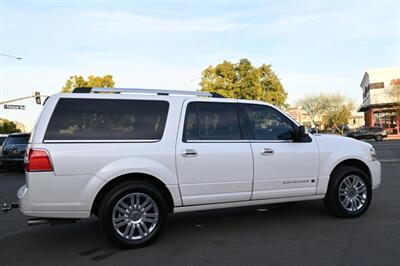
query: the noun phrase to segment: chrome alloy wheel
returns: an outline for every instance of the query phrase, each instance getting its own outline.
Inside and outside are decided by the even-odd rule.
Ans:
[[[112,221],[114,229],[119,235],[128,240],[140,240],[149,236],[155,229],[159,219],[159,211],[156,203],[149,195],[134,192],[125,196],[117,202],[113,209],[112,216]]]
[[[339,187],[339,200],[341,204],[347,211],[354,212],[359,210],[363,207],[367,200],[367,187],[363,179],[356,175],[351,175],[344,178]]]

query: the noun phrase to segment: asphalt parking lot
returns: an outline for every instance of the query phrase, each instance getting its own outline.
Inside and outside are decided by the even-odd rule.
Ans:
[[[371,143],[377,151],[378,159],[384,162],[400,162],[400,140],[386,140],[388,141],[378,142],[373,141],[369,143]]]
[[[6,215],[0,215],[0,265],[162,265],[343,265],[400,265],[400,192],[400,141],[386,141],[377,144],[373,143],[382,162],[382,170],[383,182],[379,190],[375,191],[371,207],[365,215],[357,219],[340,219],[331,216],[324,207],[322,201],[314,201],[209,211],[174,215],[170,216],[164,232],[155,244],[141,249],[122,251],[113,247],[103,237],[99,229],[95,218],[64,225],[27,227],[25,217],[16,210]],[[10,202],[14,200],[17,188],[25,182],[22,174],[1,172],[0,177],[0,202]]]

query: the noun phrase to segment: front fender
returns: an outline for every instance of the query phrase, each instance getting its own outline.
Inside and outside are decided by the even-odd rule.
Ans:
[[[350,138],[338,136],[331,136],[324,135],[318,136],[316,138],[318,144],[320,160],[320,164],[319,177],[317,189],[317,194],[325,194],[329,183],[329,179],[332,172],[335,168],[338,165],[342,162],[348,160],[357,160],[362,162],[368,167],[369,163],[371,160],[370,153],[370,149],[371,145],[367,143],[356,140]]]

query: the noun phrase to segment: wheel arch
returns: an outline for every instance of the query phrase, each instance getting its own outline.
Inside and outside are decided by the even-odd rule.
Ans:
[[[330,180],[331,178],[333,173],[339,168],[343,166],[350,166],[358,168],[366,173],[368,177],[370,182],[372,181],[371,176],[371,172],[369,168],[366,163],[361,160],[357,159],[346,159],[336,164],[336,165],[332,170],[330,174]]]
[[[152,175],[144,173],[136,172],[134,173],[129,173],[121,175],[112,179],[105,184],[97,193],[93,202],[91,209],[91,213],[97,215],[101,201],[108,192],[115,186],[124,182],[131,181],[140,181],[145,182],[157,188],[161,193],[166,201],[168,212],[172,214],[174,207],[174,202],[173,197],[170,190],[167,188],[166,184],[156,177]]]

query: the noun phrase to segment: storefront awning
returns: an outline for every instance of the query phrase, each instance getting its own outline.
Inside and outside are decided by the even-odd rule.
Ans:
[[[400,103],[383,103],[385,104],[381,104],[363,105],[359,106],[357,109],[358,112],[364,112],[372,108],[374,109],[378,109],[393,108],[400,107]]]

